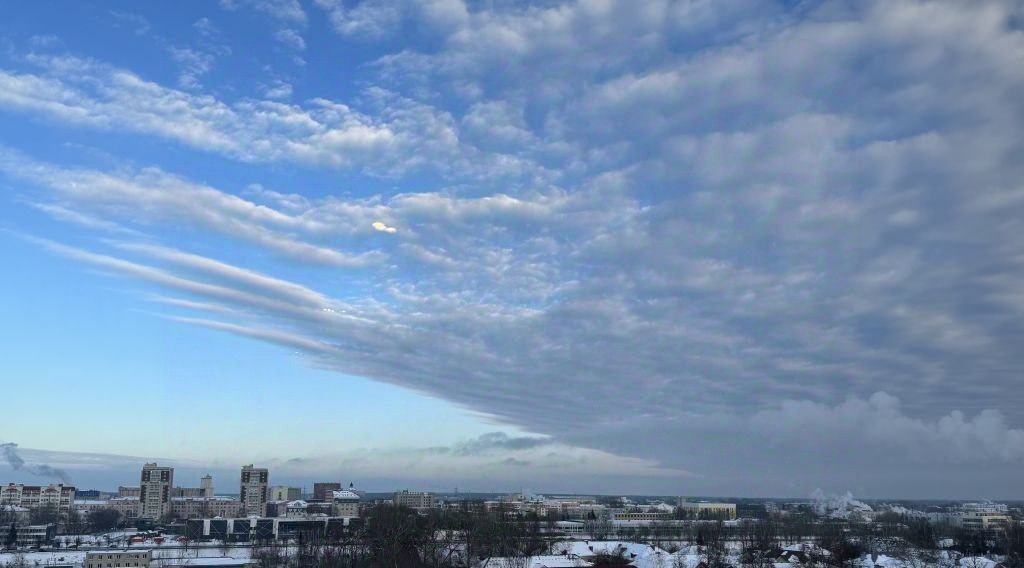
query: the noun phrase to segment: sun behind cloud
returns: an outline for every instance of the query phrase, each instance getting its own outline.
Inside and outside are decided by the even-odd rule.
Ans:
[[[392,233],[392,234],[397,232],[397,228],[389,226],[384,223],[380,221],[375,221],[377,222],[372,223],[372,227],[377,231],[381,232]]]

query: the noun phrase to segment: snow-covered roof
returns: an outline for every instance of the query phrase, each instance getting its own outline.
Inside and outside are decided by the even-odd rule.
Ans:
[[[251,564],[251,560],[242,558],[224,557],[207,557],[203,558],[190,557],[181,559],[171,558],[161,559],[162,565],[167,567],[182,566],[219,566],[223,567],[236,566],[246,566]]]
[[[580,559],[557,555],[541,555],[532,557],[524,564],[528,568],[567,568],[588,567],[594,564]],[[475,568],[502,568],[523,566],[519,558],[492,557],[478,563]]]
[[[635,567],[642,568],[654,568],[660,566],[670,566],[672,562],[672,555],[659,547],[647,544],[619,541],[573,541],[558,543],[552,546],[552,552],[570,559],[579,558],[587,558],[599,554],[620,554]]]
[[[333,498],[336,500],[359,500],[360,496],[356,493],[352,491],[346,490],[337,490],[333,492]]]

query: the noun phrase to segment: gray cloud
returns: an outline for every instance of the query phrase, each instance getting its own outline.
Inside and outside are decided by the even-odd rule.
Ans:
[[[484,434],[475,439],[463,442],[453,447],[452,451],[458,455],[477,455],[496,450],[523,450],[536,448],[548,445],[552,445],[552,441],[547,439],[534,437],[511,437],[501,432],[493,432]]]

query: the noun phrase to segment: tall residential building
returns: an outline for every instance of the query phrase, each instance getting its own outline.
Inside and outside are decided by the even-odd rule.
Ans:
[[[341,483],[333,482],[319,482],[313,484],[313,499],[317,501],[329,501],[332,497],[334,491],[337,491],[342,489]]]
[[[268,482],[269,474],[267,468],[256,468],[251,464],[242,467],[241,472],[239,499],[242,504],[243,513],[247,516],[255,515],[260,516],[266,516],[266,504],[268,500]]]
[[[301,489],[297,487],[283,486],[274,486],[270,488],[270,501],[293,501],[302,499]]]
[[[395,505],[408,507],[419,511],[433,508],[435,504],[435,499],[434,494],[422,492],[411,492],[407,490],[394,493],[393,502]]]
[[[142,469],[140,481],[140,518],[155,520],[167,517],[170,513],[171,492],[173,485],[173,467],[161,467],[154,463],[146,463]]]

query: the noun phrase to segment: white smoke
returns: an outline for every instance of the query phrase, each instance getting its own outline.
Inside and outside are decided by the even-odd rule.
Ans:
[[[851,492],[847,491],[844,495],[827,494],[819,488],[811,494],[811,498],[815,500],[814,507],[815,511],[818,515],[844,519],[849,518],[852,513],[864,513],[873,511],[871,506],[854,498]]]

